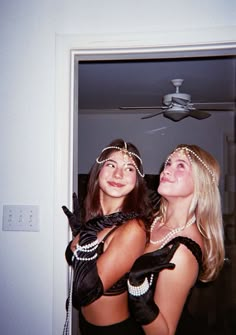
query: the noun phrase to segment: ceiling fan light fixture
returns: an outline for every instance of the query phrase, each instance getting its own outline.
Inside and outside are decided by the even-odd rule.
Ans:
[[[189,110],[188,106],[179,105],[174,103],[172,104],[164,110],[168,111],[167,112],[173,113],[177,112],[175,113],[188,113],[189,111]]]
[[[177,110],[173,110],[169,109],[171,110],[166,111],[163,113],[164,117],[168,118],[173,121],[177,122],[183,119],[189,115],[188,111],[184,110],[180,110],[176,111]]]

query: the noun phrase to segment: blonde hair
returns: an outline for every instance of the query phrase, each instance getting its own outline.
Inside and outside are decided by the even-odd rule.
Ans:
[[[180,144],[174,151],[183,150],[188,158],[190,159],[192,166],[194,185],[194,193],[189,212],[189,218],[195,213],[197,226],[203,238],[203,266],[199,278],[201,281],[206,282],[213,280],[217,277],[223,265],[225,256],[224,241],[224,235],[222,215],[220,194],[218,185],[220,176],[220,168],[216,159],[210,154],[198,146],[196,145],[186,145]],[[163,197],[161,200],[159,215],[164,218],[166,213],[167,203]]]

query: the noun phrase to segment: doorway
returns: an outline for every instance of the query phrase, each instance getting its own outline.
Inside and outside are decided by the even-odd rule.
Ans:
[[[68,200],[70,197],[72,189],[73,190],[77,191],[78,166],[79,156],[77,142],[78,144],[78,100],[76,95],[78,91],[79,83],[76,73],[79,73],[79,65],[81,61],[111,60],[118,59],[150,59],[154,57],[160,58],[183,57],[192,56],[194,51],[186,51],[182,50],[177,52],[176,51],[161,53],[161,54],[154,50],[142,51],[142,49],[132,49],[128,50],[126,49],[124,54],[124,50],[108,50],[104,51],[98,50],[88,51],[71,50],[71,57],[71,91],[70,100],[71,104],[70,109],[70,116],[71,114],[69,125],[70,133],[69,137],[71,146],[70,153],[71,169],[72,177],[67,178],[71,186],[67,190]],[[206,321],[215,327],[220,331],[220,327],[213,322],[218,321],[217,317],[219,312],[216,308],[215,301],[214,302],[214,311],[207,310],[202,318],[202,322],[206,322]],[[219,55],[222,53],[222,50],[206,51],[196,52],[202,56]],[[226,270],[227,274],[225,275],[227,283],[229,277],[231,282],[233,277],[228,274],[233,271],[230,267],[230,271]],[[214,332],[211,334],[231,334],[230,332]],[[214,291],[211,296],[214,296],[218,290],[219,285],[222,286],[221,282]],[[197,293],[197,300],[202,303],[203,299]],[[225,49],[223,53],[231,54],[232,50]],[[192,309],[199,310],[196,304],[195,304]],[[234,308],[235,301],[232,301],[232,308]],[[232,317],[232,312],[230,312],[228,319]],[[75,328],[73,335],[75,335],[77,330]],[[227,286],[223,283],[223,287]],[[206,295],[208,300],[208,292]],[[229,284],[228,288],[231,287]]]

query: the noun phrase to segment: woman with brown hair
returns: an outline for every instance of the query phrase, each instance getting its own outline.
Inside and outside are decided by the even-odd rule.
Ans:
[[[104,148],[90,171],[86,197],[84,203],[83,224],[79,224],[75,216],[79,214],[77,209],[74,215],[64,206],[65,212],[73,229],[75,237],[69,244],[66,251],[67,262],[74,268],[74,277],[72,295],[73,306],[79,310],[79,326],[82,335],[116,335],[144,334],[142,328],[132,319],[128,308],[127,277],[129,271],[134,262],[144,251],[149,235],[152,212],[144,178],[142,162],[138,149],[131,143],[127,143],[121,139],[117,139]]]

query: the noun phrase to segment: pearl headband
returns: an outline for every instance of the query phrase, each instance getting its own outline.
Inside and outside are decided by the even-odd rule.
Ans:
[[[196,158],[200,161],[200,162],[206,169],[211,176],[214,183],[215,181],[216,183],[216,178],[214,173],[206,163],[197,155],[194,151],[187,147],[180,147],[176,149],[175,149],[171,155],[169,156],[168,157],[165,163],[165,167],[170,157],[175,153],[179,152],[183,154],[187,155],[188,158],[191,164],[192,164],[192,159],[190,153]]]
[[[127,147],[127,143],[125,142],[124,141],[124,146],[125,147],[121,148],[117,146],[111,146],[105,147],[102,151],[100,155],[106,150],[113,149],[121,151],[123,154],[123,159],[125,163],[127,163],[129,158],[131,158],[133,162],[135,168],[138,173],[141,177],[144,177],[145,175],[146,174],[142,173],[141,172],[137,165],[133,159],[132,156],[135,156],[140,162],[142,166],[142,159],[135,153],[131,151],[128,151]],[[99,158],[100,156],[96,158],[96,162],[99,164],[102,164],[110,159],[111,158],[107,158],[103,160],[99,160]]]

